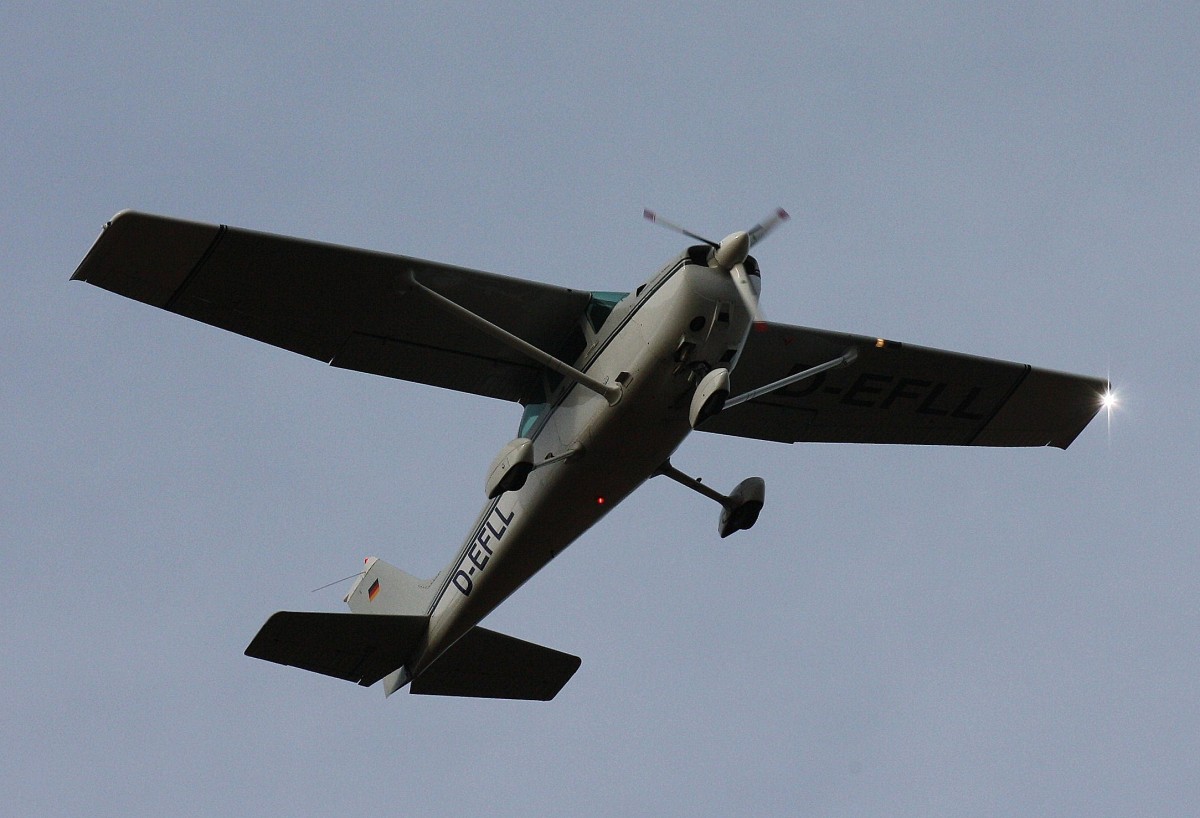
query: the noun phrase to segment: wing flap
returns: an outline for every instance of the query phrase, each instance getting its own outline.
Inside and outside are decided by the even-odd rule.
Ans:
[[[581,661],[578,657],[476,626],[471,629],[410,684],[410,692],[415,694],[547,701],[553,699],[580,666]]]
[[[418,291],[406,291],[404,284],[410,272],[438,292],[540,348],[555,353],[576,328],[589,300],[588,293],[423,260],[228,227],[126,211],[115,215],[73,276],[111,291],[255,339],[338,366],[510,400],[519,400],[536,386],[541,370],[523,356],[435,306]]]
[[[860,354],[851,366],[835,369],[722,412],[700,426],[705,431],[783,442],[834,442],[998,446],[1068,446],[1101,408],[1100,397],[1108,388],[1106,380],[1043,370],[1020,364],[859,336],[770,323],[765,332],[752,332],[732,377],[732,394],[737,395],[834,358],[854,346]]]
[[[246,649],[245,655],[369,686],[403,665],[423,635],[428,623],[427,616],[411,616],[281,611],[270,617]]]

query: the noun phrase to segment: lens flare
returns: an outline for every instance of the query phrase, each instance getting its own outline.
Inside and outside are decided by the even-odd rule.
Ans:
[[[1110,448],[1112,441],[1112,421],[1114,410],[1121,408],[1117,391],[1110,386],[1106,391],[1099,396],[1101,410],[1105,411],[1108,442]]]

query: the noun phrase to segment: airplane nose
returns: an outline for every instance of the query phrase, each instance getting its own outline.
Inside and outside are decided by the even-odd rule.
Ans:
[[[724,238],[713,254],[713,260],[720,269],[730,271],[735,266],[744,262],[749,252],[750,246],[749,234],[745,231],[737,231]]]

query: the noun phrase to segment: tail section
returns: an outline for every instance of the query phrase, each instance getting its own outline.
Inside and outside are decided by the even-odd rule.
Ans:
[[[376,558],[367,558],[365,569],[345,598],[352,613],[279,612],[271,616],[247,648],[246,655],[370,686],[384,678],[387,696],[411,682],[410,692],[417,694],[534,700],[552,700],[582,663],[578,657],[474,626],[414,679],[407,670],[415,665],[423,648],[439,577],[424,582]]]

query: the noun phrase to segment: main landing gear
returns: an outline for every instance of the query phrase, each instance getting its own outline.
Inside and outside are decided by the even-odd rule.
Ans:
[[[693,429],[724,410],[757,398],[834,368],[847,367],[857,359],[858,351],[851,346],[838,357],[730,398],[730,371],[726,368],[718,368],[707,372],[695,387],[689,409],[689,420]],[[655,475],[661,474],[719,503],[723,508],[718,525],[719,535],[724,538],[737,531],[751,528],[756,522],[764,504],[765,484],[763,478],[753,477],[740,482],[727,497],[673,467],[668,459],[656,470]]]
[[[668,459],[655,471],[655,475],[663,475],[719,503],[723,507],[718,524],[718,531],[722,539],[737,531],[751,528],[756,522],[764,504],[765,496],[765,481],[758,477],[747,478],[737,485],[728,497],[705,485],[699,480],[691,477],[675,468]]]

